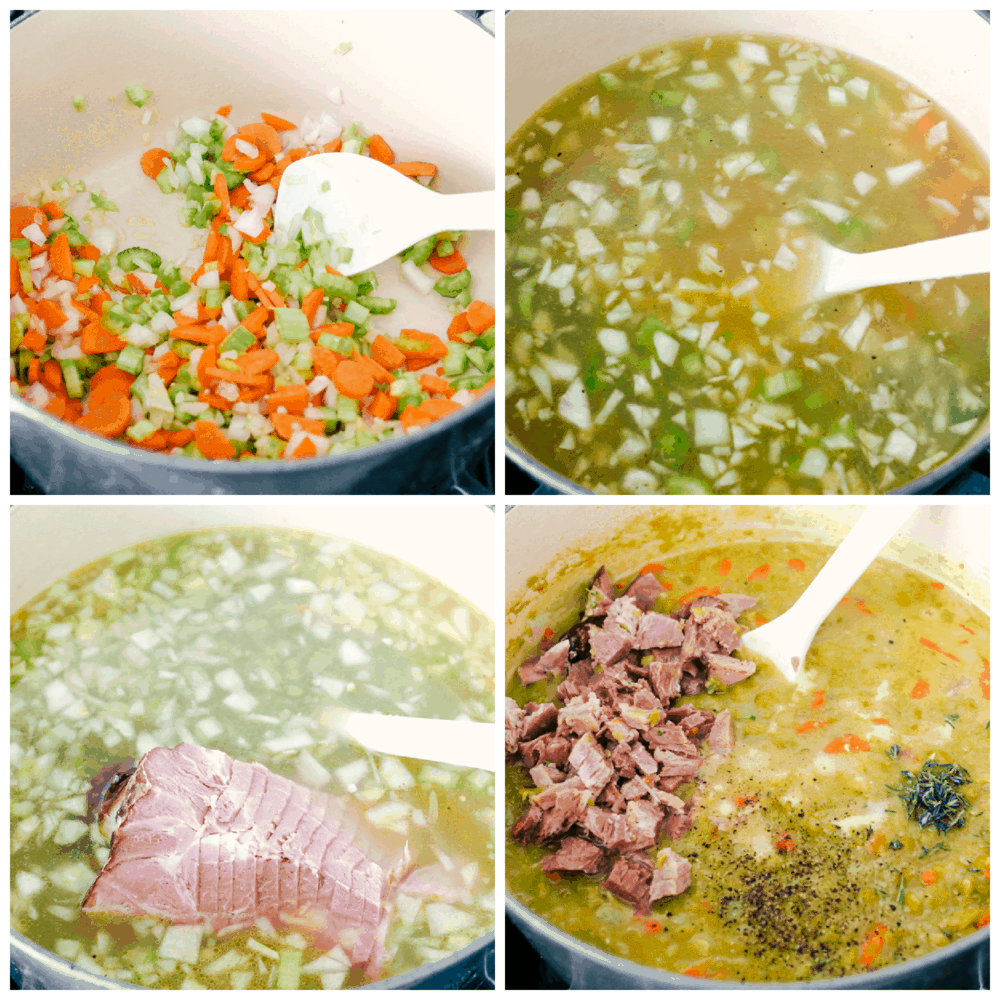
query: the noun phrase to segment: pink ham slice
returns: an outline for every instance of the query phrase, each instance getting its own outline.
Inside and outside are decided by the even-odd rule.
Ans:
[[[85,913],[108,916],[153,916],[177,923],[210,923],[216,930],[265,916],[280,924],[282,915],[309,916],[317,929],[314,945],[325,950],[341,942],[355,966],[364,966],[373,980],[381,967],[380,925],[386,912],[390,873],[357,843],[346,813],[331,797],[305,789],[257,764],[238,762],[222,752],[182,743],[173,749],[157,748],[146,754],[107,811],[115,828],[110,857],[83,902]]]

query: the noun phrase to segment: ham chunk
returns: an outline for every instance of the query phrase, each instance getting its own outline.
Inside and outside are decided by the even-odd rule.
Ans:
[[[570,754],[569,763],[576,771],[582,783],[596,795],[608,784],[615,772],[591,733],[587,733],[578,740]]]
[[[708,653],[705,658],[709,664],[708,675],[726,686],[730,686],[746,679],[756,671],[755,662],[721,654]]]
[[[625,592],[625,596],[632,598],[641,610],[648,611],[654,606],[656,600],[664,589],[654,575],[649,572],[638,576],[630,583]]]
[[[636,915],[648,915],[651,911],[650,886],[653,874],[652,867],[648,860],[640,855],[629,858],[619,857],[603,885],[610,892],[631,905]]]
[[[650,899],[654,900],[667,896],[677,895],[689,888],[691,865],[687,859],[677,854],[671,848],[665,848],[659,853],[658,860],[663,862],[653,870],[650,888]]]
[[[579,837],[567,836],[562,840],[558,851],[542,860],[540,867],[544,872],[576,872],[591,874],[606,870],[606,854],[600,847]]]
[[[708,736],[709,747],[713,753],[723,756],[728,756],[734,745],[733,725],[730,710],[726,709],[716,717]]]
[[[640,618],[636,634],[635,647],[642,650],[652,649],[662,647],[678,647],[682,645],[684,637],[683,629],[677,620],[666,615],[654,612],[646,612]]]

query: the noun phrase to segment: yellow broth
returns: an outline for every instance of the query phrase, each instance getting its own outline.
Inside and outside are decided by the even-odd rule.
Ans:
[[[677,795],[699,798],[693,829],[670,846],[692,862],[691,887],[679,896],[654,903],[651,919],[635,918],[631,907],[601,888],[602,876],[546,876],[537,865],[551,849],[506,841],[507,886],[514,896],[551,924],[600,949],[661,970],[738,981],[826,979],[873,970],[933,951],[989,920],[989,620],[980,609],[920,573],[878,559],[820,628],[797,685],[790,685],[769,665],[723,693],[680,699],[717,713],[729,707],[735,720],[736,748],[729,758],[703,768],[695,785],[682,786]],[[670,610],[693,587],[712,586],[757,597],[759,605],[740,619],[749,627],[786,611],[829,556],[830,549],[810,543],[742,542],[658,560],[666,567],[657,579],[673,588],[661,597],[657,610]],[[973,780],[960,789],[970,803],[964,827],[943,833],[910,820],[893,786],[901,787],[901,770],[917,772],[926,759],[959,763]],[[524,767],[507,767],[506,818],[508,828],[526,809],[522,791],[533,786]],[[523,687],[514,672],[507,691],[519,704],[556,700],[556,678]],[[831,754],[826,749],[850,733],[869,749]],[[608,566],[625,584],[640,567]],[[796,846],[785,854],[775,846],[786,837]],[[558,632],[573,622],[546,622]]]
[[[645,50],[575,84],[542,106],[507,144],[507,427],[513,441],[557,472],[598,493],[887,493],[939,465],[975,435],[988,406],[988,277],[984,275],[883,287],[835,297],[802,311],[788,301],[810,255],[805,238],[815,236],[850,252],[873,251],[989,227],[988,164],[968,136],[932,99],[886,70],[825,46],[774,37],[733,36],[686,40]]]
[[[33,598],[12,620],[11,761],[11,920],[15,931],[86,970],[150,988],[333,988],[364,983],[362,970],[338,970],[292,928],[277,931],[267,923],[229,934],[205,931],[188,962],[164,955],[165,923],[149,918],[104,922],[81,914],[80,903],[109,855],[107,842],[87,815],[86,793],[100,768],[158,747],[188,742],[224,751],[237,760],[254,761],[305,786],[325,790],[359,821],[391,858],[407,843],[416,866],[447,862],[462,885],[461,901],[451,904],[398,896],[389,931],[383,977],[405,972],[464,947],[493,928],[493,774],[369,753],[336,733],[325,720],[329,708],[489,721],[493,707],[493,627],[487,618],[446,587],[389,556],[340,540],[280,529],[233,529],[175,536],[117,552],[74,573]]]

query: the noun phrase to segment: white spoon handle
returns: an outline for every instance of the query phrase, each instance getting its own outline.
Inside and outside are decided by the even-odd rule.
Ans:
[[[826,296],[885,285],[985,273],[989,271],[989,255],[990,232],[989,229],[875,252],[855,254],[835,250],[830,258],[822,296]]]
[[[431,227],[427,232],[439,232],[449,230],[463,231],[492,230],[496,229],[497,204],[495,191],[443,195],[434,193],[434,201],[428,208],[427,224]]]
[[[492,771],[496,769],[497,734],[494,724],[468,721],[415,718],[351,712],[343,721],[343,730],[359,743],[377,752]]]
[[[867,507],[846,537],[792,607],[779,617],[743,636],[743,646],[748,652],[766,657],[790,680],[794,681],[818,628],[849,589],[874,560],[915,510],[915,506],[878,505]]]

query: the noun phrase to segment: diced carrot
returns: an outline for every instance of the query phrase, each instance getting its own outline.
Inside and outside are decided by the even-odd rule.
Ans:
[[[47,216],[51,220],[59,219],[64,217],[65,213],[61,205],[55,201],[50,201],[42,204],[40,208]]]
[[[72,256],[68,238],[65,233],[59,232],[49,247],[49,262],[54,273],[59,277],[65,280],[75,280],[72,264]]]
[[[292,453],[283,455],[283,457],[298,459],[312,457],[318,453],[315,445],[310,437],[304,437]]]
[[[400,336],[413,340],[423,340],[428,346],[423,349],[410,349],[400,346],[397,341],[396,347],[410,360],[427,358],[426,365],[430,361],[442,359],[447,355],[448,349],[444,342],[436,335],[413,329],[403,329]]]
[[[107,330],[98,322],[92,322],[82,329],[80,337],[80,348],[84,354],[88,355],[109,353],[125,349],[126,343],[116,335]]]
[[[457,274],[466,269],[467,265],[463,256],[457,249],[451,254],[444,257],[439,257],[435,252],[430,255],[428,262],[433,268],[441,273],[448,275],[452,275]]]
[[[77,255],[81,258],[95,261],[95,262],[99,260],[101,253],[97,247],[89,244],[76,248]]]
[[[297,126],[293,123],[287,120],[265,112],[261,112],[261,118],[265,123],[276,131],[285,131],[294,130]]]
[[[796,732],[801,734],[813,731],[832,724],[828,721],[811,720],[796,726]]]
[[[347,337],[352,335],[355,329],[354,325],[348,322],[337,322],[322,325],[314,330],[313,333],[320,335],[327,333],[337,337]]]
[[[311,350],[313,365],[313,370],[316,375],[322,375],[333,381],[335,371],[343,358],[331,350],[315,344]]]
[[[128,395],[131,386],[137,377],[125,371],[113,363],[104,366],[91,377],[89,385],[91,403],[96,394],[121,394]]]
[[[447,380],[434,375],[425,374],[420,377],[419,382],[420,386],[425,392],[441,394],[449,398],[454,395],[455,390]]]
[[[107,391],[95,401],[92,391],[88,404],[89,410],[75,421],[75,426],[110,439],[119,437],[126,430],[131,420],[131,401],[127,393]]]
[[[984,668],[979,677],[979,681],[982,693],[986,700],[990,700],[990,662],[984,659],[982,661]]]
[[[697,587],[678,599],[678,605],[684,604],[701,596],[715,596],[720,593],[721,588],[717,585],[712,587],[704,586]]]
[[[869,744],[862,739],[852,734],[845,734],[844,736],[838,737],[831,741],[825,748],[825,752],[829,754],[855,752],[865,752],[871,749]]]
[[[199,392],[198,397],[199,402],[207,403],[211,407],[223,411],[231,411],[234,401],[228,399],[209,389],[204,389]]]
[[[374,379],[371,373],[362,365],[355,361],[350,360],[339,363],[333,375],[333,381],[337,390],[344,395],[354,399],[360,399],[370,394],[374,387]]]
[[[22,290],[19,262],[12,254],[10,260],[10,293],[11,297],[18,295]]]
[[[165,449],[169,446],[169,433],[165,430],[161,429],[157,429],[145,439],[131,442],[134,446],[151,451],[161,451]]]
[[[323,151],[327,153],[336,153],[341,151],[343,146],[343,139],[339,137],[326,143],[322,147]]]
[[[788,833],[784,833],[776,842],[775,847],[779,853],[790,853],[795,849],[796,845],[792,837]]]
[[[818,690],[814,692],[811,706],[813,710],[815,710],[823,706],[824,702],[825,690]]]
[[[375,134],[370,137],[368,141],[368,150],[371,158],[388,165],[393,165],[395,158],[393,151],[380,135]]]
[[[215,113],[217,117],[227,118],[230,114],[232,110],[232,104],[227,104],[218,108]]]
[[[50,299],[41,299],[36,304],[36,315],[45,322],[48,328],[60,327],[66,323],[68,318],[62,310]]]
[[[42,367],[40,379],[44,386],[53,392],[59,392],[63,385],[62,371],[58,361],[53,359],[45,362]]]
[[[30,360],[28,370],[28,384],[34,384],[38,382],[40,378],[41,368],[41,359],[37,357]]]
[[[282,141],[275,128],[265,122],[260,123],[251,123],[243,126],[237,130],[237,135],[244,140],[269,153],[271,157],[279,155],[282,151]]]
[[[249,293],[247,278],[247,267],[245,262],[241,257],[237,257],[234,261],[232,265],[230,277],[230,292],[238,301],[247,301]]]
[[[211,385],[215,380],[210,377],[208,373],[209,369],[217,368],[218,364],[218,352],[215,344],[209,344],[202,353],[197,365],[196,372],[198,380],[203,389],[209,389]]]
[[[639,571],[639,575],[651,574],[655,575],[663,572],[665,568],[663,564],[656,562],[652,562],[644,565]]]
[[[40,354],[44,351],[47,342],[46,338],[41,332],[36,329],[29,329],[22,339],[21,346],[27,350],[31,351],[36,354]]]
[[[935,884],[937,880],[937,876],[933,869],[927,869],[921,872],[921,880],[923,884],[929,886]]]
[[[376,383],[384,385],[390,383],[393,379],[392,375],[387,371],[372,358],[361,354],[355,350],[353,353],[352,360],[361,365],[371,374]]]
[[[206,345],[219,345],[228,335],[225,329],[220,325],[213,325],[209,327],[195,323],[176,326],[170,333],[173,338]]]
[[[325,294],[323,288],[314,288],[303,297],[300,309],[305,315],[308,322],[312,323],[319,308],[322,303]]]
[[[914,686],[910,693],[910,697],[913,699],[921,699],[927,696],[930,692],[930,687],[928,682],[923,679],[919,679]]]
[[[250,179],[255,183],[262,184],[269,180],[275,173],[276,168],[274,162],[266,162],[263,166],[249,174]]]
[[[368,411],[371,416],[384,420],[390,420],[394,416],[398,402],[397,398],[387,393],[380,390],[375,393],[372,401],[368,407]]]
[[[309,419],[299,415],[287,413],[273,413],[270,417],[276,433],[281,439],[288,441],[297,429],[309,434],[323,435],[325,431],[325,423],[319,420]]]
[[[276,389],[268,395],[267,411],[269,415],[273,415],[282,406],[287,413],[301,415],[309,404],[309,394],[305,385],[291,385]]]
[[[451,341],[469,345],[475,338],[475,334],[471,329],[468,322],[467,313],[463,312],[455,316],[450,323],[447,332],[448,339]]]
[[[870,966],[882,949],[884,942],[883,932],[887,930],[887,925],[883,923],[877,923],[872,931],[866,937],[860,947],[859,956],[859,964],[865,967]]]
[[[766,579],[768,577],[770,570],[769,564],[763,564],[755,569],[748,575],[747,580],[749,582]]]
[[[196,443],[198,448],[207,459],[230,459],[235,457],[235,449],[232,443],[222,430],[213,421],[199,420],[194,423],[193,429]]]
[[[400,163],[394,162],[392,167],[406,176],[413,177],[435,177],[438,171],[436,166],[425,162],[413,161]]]
[[[718,570],[719,575],[724,577],[728,576],[732,568],[732,564],[730,558],[723,558],[719,565]]]
[[[125,277],[128,287],[133,294],[144,295],[150,294],[145,284],[133,273],[127,273]]]
[[[371,357],[387,371],[395,371],[405,364],[406,356],[390,341],[384,335],[378,334],[371,344]]]
[[[462,408],[459,404],[447,399],[434,398],[426,400],[421,403],[419,408],[422,413],[429,415],[433,419],[439,419],[453,412]]]
[[[884,833],[880,832],[865,844],[865,848],[868,853],[878,855],[887,841]]]
[[[796,571],[801,571],[805,569],[805,565],[803,561],[798,559],[789,559],[788,564],[789,568]]]
[[[44,212],[36,206],[16,206],[11,209],[11,240],[21,238],[24,228],[34,223],[38,224],[43,234],[48,237],[48,221]],[[33,256],[36,252],[35,247],[43,248],[44,244],[37,244],[31,242]]]
[[[416,427],[425,426],[433,422],[433,418],[428,414],[423,413],[418,407],[410,405],[406,407],[400,415],[400,421],[404,429],[408,431]]]
[[[57,419],[63,419],[66,411],[67,397],[61,394],[57,394],[52,396],[44,408],[45,411]]]
[[[231,205],[241,209],[246,209],[249,205],[249,191],[242,183],[230,191],[229,196]]]
[[[213,230],[208,233],[203,254],[203,263],[215,262],[219,249],[220,237],[216,231]],[[198,279],[193,277],[192,285]]]
[[[270,317],[271,311],[265,306],[260,306],[256,307],[242,322],[243,327],[260,339],[264,331],[264,327]]]
[[[467,309],[467,316],[470,327],[475,333],[480,334],[495,324],[495,308],[479,300],[474,300]]]
[[[152,148],[144,152],[140,160],[140,165],[143,173],[155,181],[166,165],[163,160],[169,159],[169,152],[161,148]]]
[[[275,365],[281,359],[275,351],[268,349],[259,349],[240,356],[235,360],[243,373],[249,375],[262,374]]]
[[[227,381],[237,385],[252,387],[267,385],[267,377],[261,374],[249,375],[241,371],[237,372],[226,369],[222,369],[215,367],[208,367],[205,375],[211,380]]]

